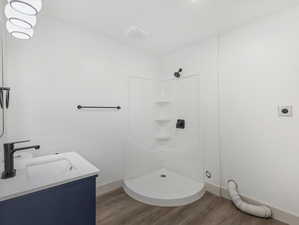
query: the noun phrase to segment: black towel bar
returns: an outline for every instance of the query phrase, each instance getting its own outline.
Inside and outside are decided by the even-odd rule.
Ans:
[[[86,106],[78,105],[77,108],[78,110],[82,109],[86,109],[84,108],[89,109],[116,109],[120,110],[122,108],[119,106],[112,107],[108,106]]]

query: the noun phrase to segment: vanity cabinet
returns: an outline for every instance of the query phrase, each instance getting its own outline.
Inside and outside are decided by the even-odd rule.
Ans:
[[[3,225],[96,225],[96,176],[90,177],[53,187],[4,201],[0,201],[0,224]]]

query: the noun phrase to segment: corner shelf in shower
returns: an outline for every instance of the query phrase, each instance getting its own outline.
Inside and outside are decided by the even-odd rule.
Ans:
[[[171,100],[169,99],[158,99],[160,100],[156,100],[155,103],[158,104],[170,104],[171,102]]]
[[[162,134],[157,136],[156,135],[156,139],[160,141],[166,141],[172,138],[171,137],[171,136],[166,134]]]
[[[171,120],[171,118],[164,117],[166,118],[163,117],[155,119],[156,122],[163,123],[170,122]]]
[[[158,152],[159,153],[165,153],[170,152],[174,149],[173,148],[164,146],[165,145],[161,145],[158,147],[156,147],[154,151]]]

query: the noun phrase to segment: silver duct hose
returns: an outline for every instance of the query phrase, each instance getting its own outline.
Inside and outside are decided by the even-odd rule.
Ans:
[[[265,218],[269,218],[272,216],[272,212],[270,208],[267,206],[259,206],[250,204],[243,201],[239,194],[237,189],[238,189],[237,183],[233,180],[229,180],[228,183],[228,188],[229,194],[235,206],[242,211],[248,214],[259,217]]]

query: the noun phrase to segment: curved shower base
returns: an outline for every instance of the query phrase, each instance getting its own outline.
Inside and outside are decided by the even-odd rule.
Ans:
[[[170,171],[163,169],[143,176],[131,179],[124,180],[123,187],[126,193],[133,198],[144,203],[151,205],[166,207],[170,207],[186,205],[198,200],[202,197],[205,191],[204,188],[204,184]]]

